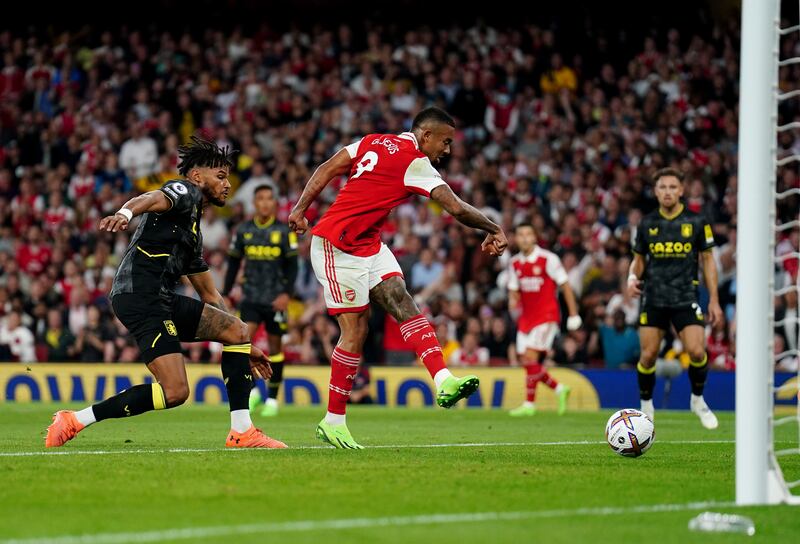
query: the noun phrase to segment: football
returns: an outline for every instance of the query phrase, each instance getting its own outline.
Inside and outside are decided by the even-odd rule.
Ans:
[[[637,457],[643,455],[652,445],[655,439],[654,423],[647,415],[638,410],[632,409],[624,409],[614,413],[607,422],[605,432],[608,444],[617,454],[628,457]]]

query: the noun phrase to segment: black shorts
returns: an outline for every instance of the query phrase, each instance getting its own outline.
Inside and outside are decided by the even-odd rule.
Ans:
[[[205,304],[199,300],[179,295],[174,296],[171,307],[167,308],[158,294],[134,294],[117,294],[112,299],[112,307],[115,314],[137,341],[142,360],[148,364],[158,357],[174,353],[182,353],[180,342],[196,342],[196,334]]]
[[[697,302],[690,305],[675,307],[657,307],[646,305],[640,309],[639,324],[640,327],[654,327],[666,331],[669,329],[670,323],[674,326],[676,331],[679,332],[687,326],[694,325],[705,326],[705,322],[702,310]]]
[[[286,312],[275,311],[271,305],[267,305],[252,303],[243,300],[240,307],[240,319],[245,322],[253,322],[257,324],[264,323],[267,333],[271,335],[282,335],[287,329],[287,320]]]

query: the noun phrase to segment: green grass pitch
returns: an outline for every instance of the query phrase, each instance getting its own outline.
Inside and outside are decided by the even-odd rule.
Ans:
[[[611,410],[557,416],[545,411],[530,419],[515,419],[500,411],[352,407],[347,420],[355,438],[369,449],[360,452],[327,449],[314,439],[314,426],[324,411],[319,408],[284,408],[277,419],[256,419],[257,425],[295,448],[281,451],[227,451],[223,448],[229,420],[225,408],[194,406],[97,424],[59,450],[44,450],[44,430],[55,407],[41,404],[1,404],[0,413],[0,543],[55,544],[146,542],[369,542],[392,543],[437,542],[533,542],[562,543],[603,542],[793,542],[800,533],[800,510],[790,506],[739,508],[726,504],[691,505],[703,501],[728,503],[734,499],[734,416],[720,413],[720,429],[706,432],[691,413],[657,412],[656,443],[649,452],[638,460],[619,457],[604,444],[603,429]],[[747,514],[756,522],[756,536],[692,533],[687,530],[688,519],[705,510]],[[800,477],[800,457],[787,457],[782,463],[788,479]],[[797,446],[789,430],[779,438],[783,447]]]

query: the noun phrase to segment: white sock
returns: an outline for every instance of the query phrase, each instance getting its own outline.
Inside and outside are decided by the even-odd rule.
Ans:
[[[650,411],[654,411],[654,407],[653,400],[651,399],[649,400],[641,400],[641,407],[644,411],[644,409],[649,409]]]
[[[278,403],[277,399],[271,398],[268,397],[265,402],[265,405],[270,406],[276,406],[279,404]]]
[[[249,409],[242,409],[240,410],[234,410],[230,412],[231,418],[231,428],[235,431],[241,433],[246,432],[252,425]]]
[[[331,425],[341,425],[346,423],[346,415],[342,414],[335,414],[327,411],[325,418],[325,422]]]
[[[88,426],[96,422],[96,419],[92,408],[91,406],[79,411],[74,412],[75,416],[80,423],[85,426]]]
[[[563,384],[559,383],[556,387],[554,391],[556,392],[554,393],[560,393],[564,388]]]
[[[440,370],[435,374],[434,379],[435,384],[437,389],[440,388],[446,379],[452,376],[452,373],[447,368],[443,368],[445,369]]]
[[[526,408],[533,408],[535,407],[535,403],[531,401],[526,401],[528,400],[524,401],[522,406]]]
[[[699,395],[691,394],[690,401],[690,405],[692,408],[695,404],[704,402],[704,398],[703,395]]]

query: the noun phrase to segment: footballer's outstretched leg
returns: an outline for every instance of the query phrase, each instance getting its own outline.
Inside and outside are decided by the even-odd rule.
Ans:
[[[413,299],[407,291],[404,280],[399,276],[393,276],[382,281],[370,290],[370,300],[376,302],[395,318],[400,325],[400,331],[404,340],[413,347],[417,355],[429,372],[435,383],[437,390],[437,404],[444,408],[450,408],[460,400],[471,396],[479,388],[479,378],[474,375],[468,375],[461,378],[456,377],[446,368],[441,347],[435,332],[428,320],[420,311]]]
[[[53,422],[48,428],[45,443],[46,447],[58,447],[70,440],[87,427],[101,420],[134,416],[149,411],[170,408],[183,404],[188,397],[189,391],[182,354],[174,353],[155,358],[148,366],[158,381],[151,384],[140,384],[125,390],[118,394],[92,406],[76,412],[68,411],[59,411],[54,415]]]

